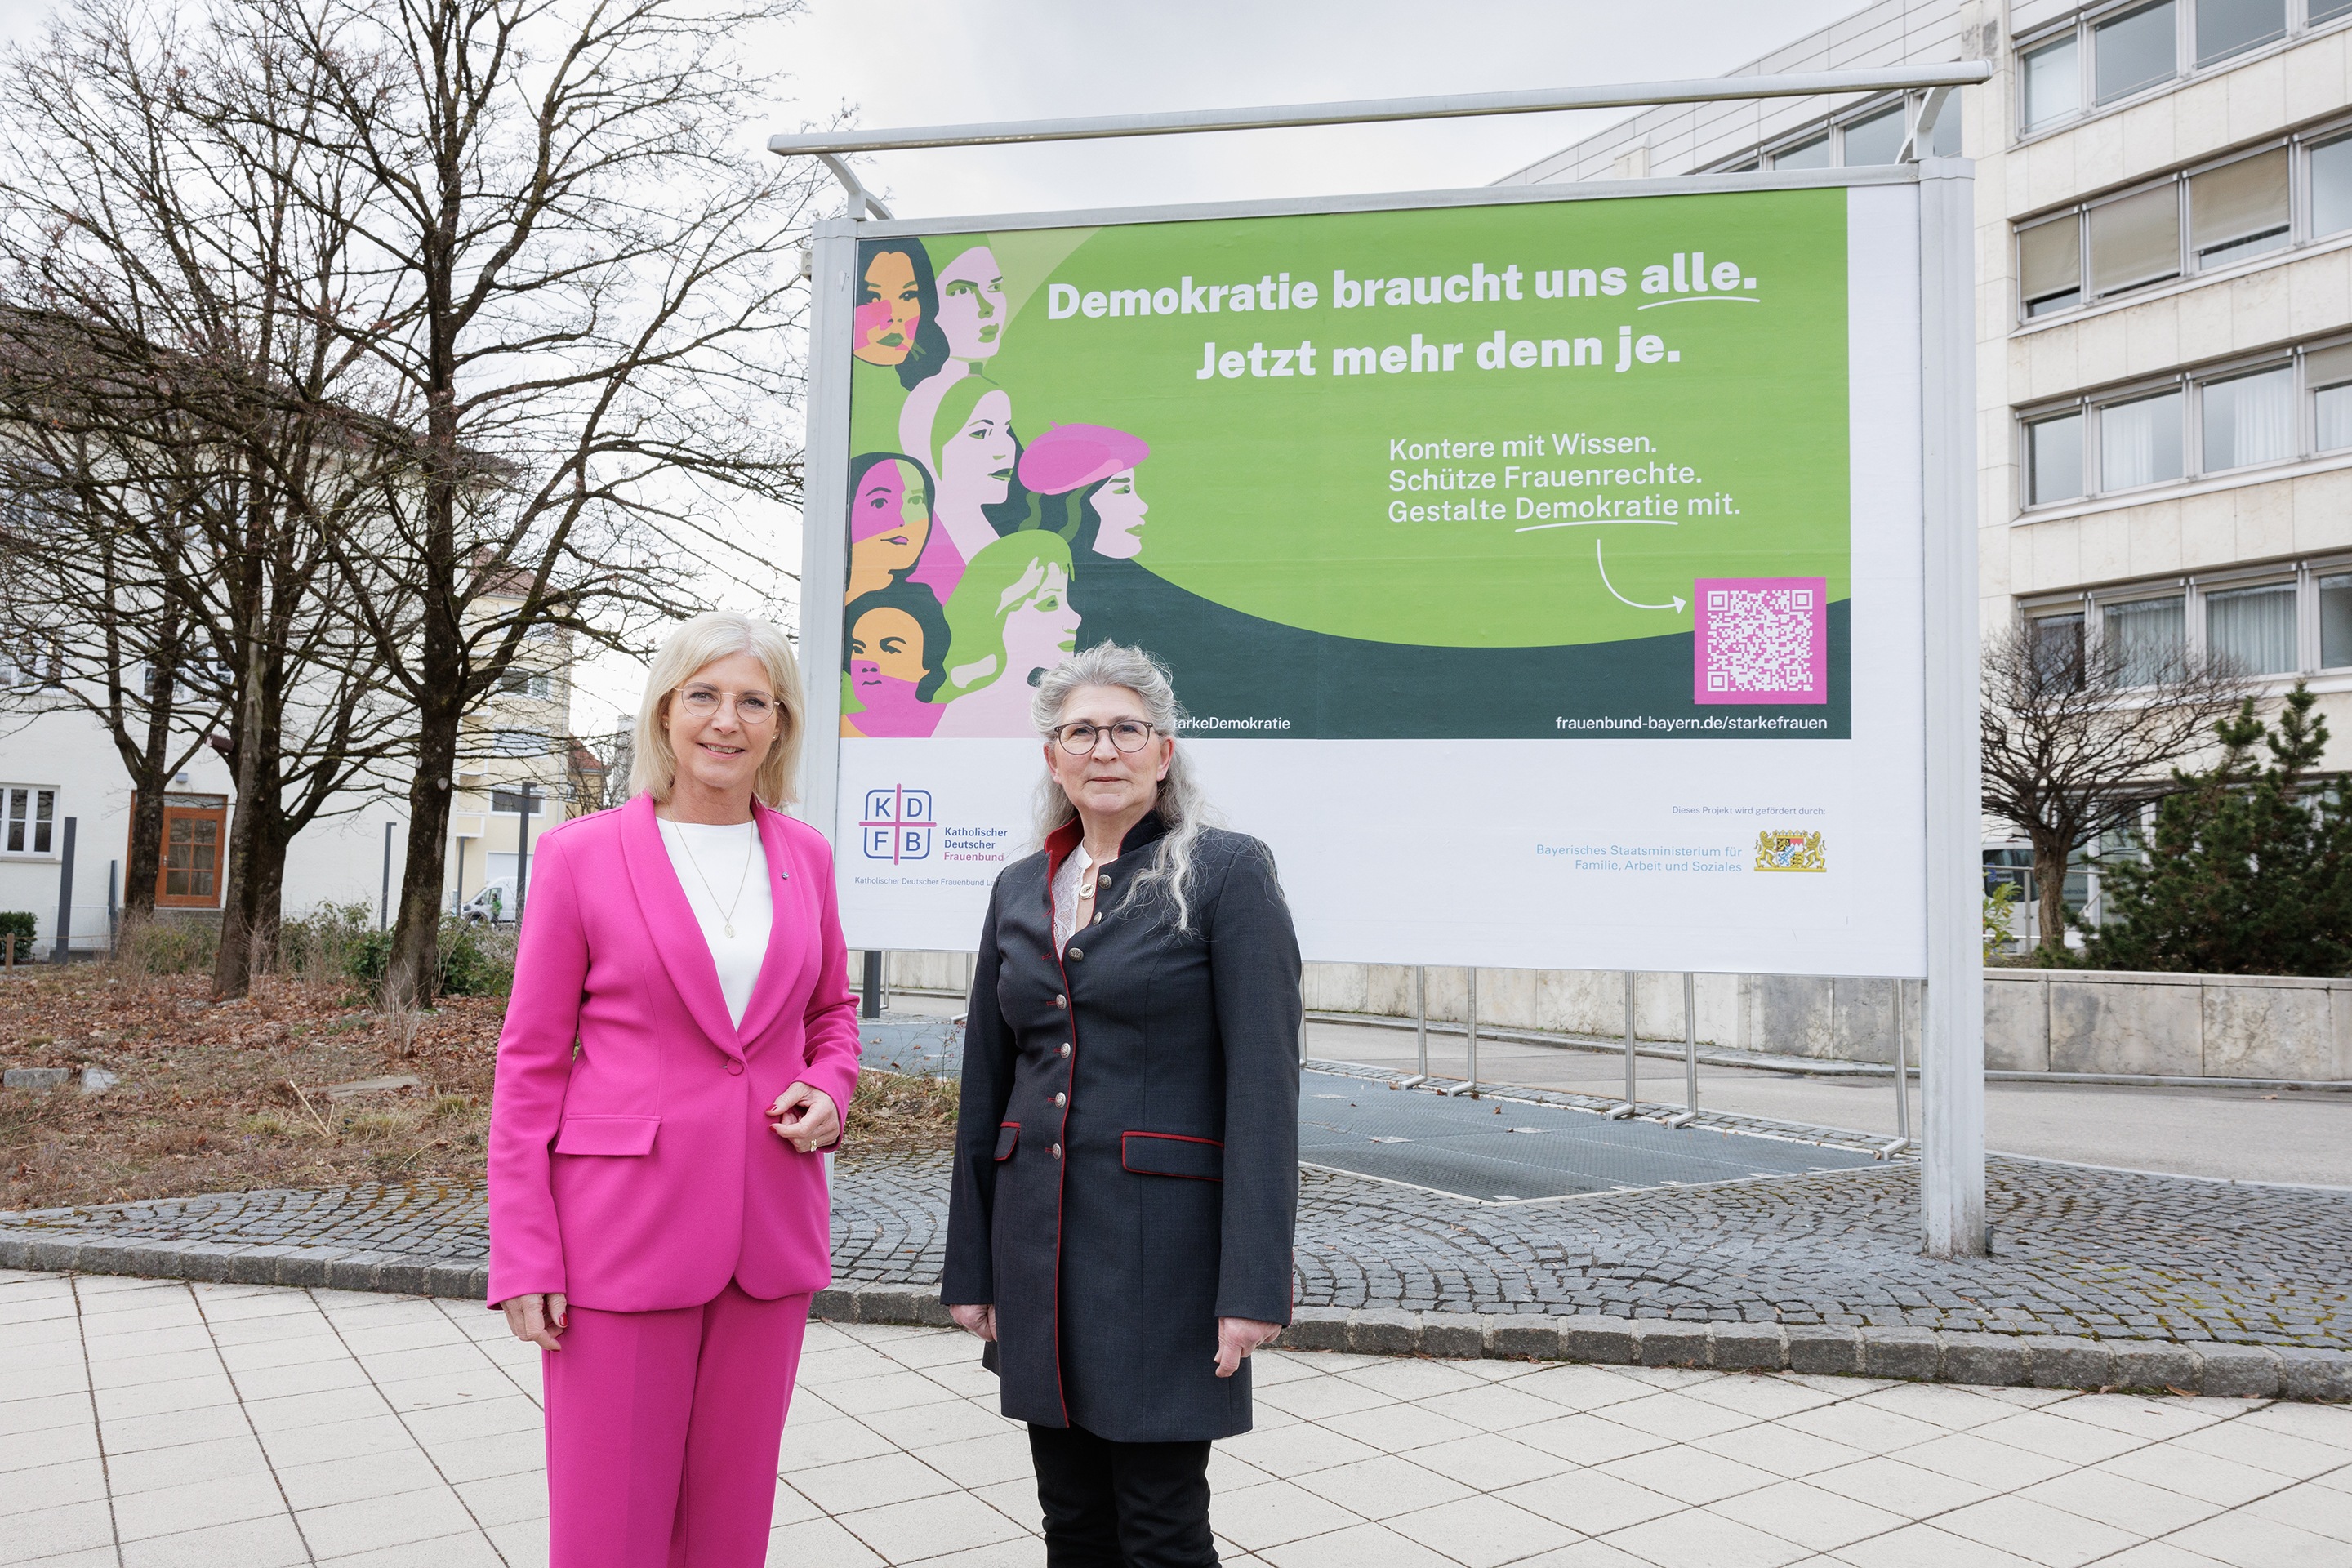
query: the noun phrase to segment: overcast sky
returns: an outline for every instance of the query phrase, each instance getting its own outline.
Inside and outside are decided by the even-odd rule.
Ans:
[[[1720,75],[1862,7],[1859,0],[1677,0],[1673,5],[1564,0],[1192,0],[1183,6],[1124,0],[812,0],[803,17],[742,43],[757,67],[788,72],[782,97],[753,113],[744,145],[757,148],[771,132],[824,126],[845,110],[868,128],[1552,88]],[[874,155],[860,174],[901,216],[922,217],[1484,184],[1633,112],[1608,111]],[[625,723],[640,687],[633,664],[607,659],[581,673],[575,726],[590,734]],[[33,42],[47,0],[0,0],[0,41]]]

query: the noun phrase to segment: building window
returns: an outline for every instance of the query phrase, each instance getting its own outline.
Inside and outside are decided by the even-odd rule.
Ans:
[[[1842,127],[1842,163],[1847,167],[1894,164],[1901,149],[1906,129],[1906,107],[1901,102]]]
[[[494,732],[493,749],[497,754],[509,757],[542,755],[552,749],[550,738],[544,733],[524,730],[501,730]]]
[[[63,673],[62,645],[56,640],[36,633],[26,633],[0,644],[0,689],[61,685]]]
[[[2105,400],[2088,399],[2064,407],[2029,410],[2021,415],[2025,505],[2032,507],[2284,462],[2352,447],[2352,342],[2301,350],[2284,364],[2236,365],[2206,375],[2190,373],[2160,389],[2140,388]],[[2311,395],[2310,442],[2305,442],[2297,381]],[[2095,450],[2097,462],[2086,473],[2085,452]],[[2196,393],[2193,424],[2189,388]]]
[[[2092,294],[2105,297],[2173,279],[2180,274],[2179,198],[2176,184],[2170,182],[2161,186],[2091,206],[2086,214]]]
[[[510,668],[501,675],[499,689],[502,694],[522,696],[540,700],[551,700],[554,696],[554,677],[549,672]]]
[[[2164,597],[2135,600],[2103,606],[2102,632],[2123,684],[2129,686],[2151,686],[2170,678],[2179,668],[2186,635],[2185,597],[2178,594]]]
[[[2156,4],[2086,16],[2022,42],[2019,115],[2020,133],[2031,135],[2077,116],[2085,110],[2119,102],[2186,74],[2212,68],[2226,69],[2242,55],[2352,14],[2350,0],[2163,0]]]
[[[2028,426],[2029,470],[2031,504],[2042,504],[2080,498],[2085,494],[2083,458],[2083,414],[2078,412],[2036,422]]]
[[[2308,157],[2310,184],[2311,235],[2315,238],[2332,235],[2352,227],[2352,134],[2313,145]],[[2352,0],[2347,0],[2347,7],[2352,7]]]
[[[2209,651],[2231,659],[2242,672],[2252,675],[2291,673],[2299,668],[2295,633],[2295,588],[2292,582],[2206,593],[2206,639]]]
[[[2105,492],[2176,480],[2183,476],[2182,395],[2178,389],[2156,395],[2107,405],[2100,408],[2100,490]]]
[[[55,853],[56,789],[38,786],[0,785],[0,854],[15,856],[48,856]]]
[[[2192,246],[2198,268],[2228,266],[2290,244],[2289,150],[2283,146],[2193,175],[2188,182]]]
[[[1777,170],[1822,168],[1832,166],[1833,159],[1831,139],[1827,132],[1772,154],[1771,166]]]
[[[2095,101],[2103,105],[2131,95],[2177,75],[2177,24],[2174,0],[2162,1],[2092,26]]]
[[[2314,390],[2315,449],[2323,452],[2352,447],[2352,344],[2344,344],[2307,353],[2305,357],[2306,381]]]
[[[2084,616],[2080,613],[2041,616],[2030,622],[2034,661],[2043,681],[2058,690],[2079,690],[2083,684]]]
[[[2352,668],[2352,573],[2319,576],[2315,588],[2320,640],[2320,664],[2323,668]]]
[[[2203,467],[2207,473],[2289,458],[2296,452],[2292,366],[2281,367],[2202,384]]]
[[[2078,114],[2082,107],[2078,41],[2071,31],[2059,41],[2025,54],[2023,76],[2024,106],[2022,118],[2024,129],[2031,132]]]
[[[2073,308],[2081,302],[2082,258],[2081,220],[2072,214],[2060,219],[2019,231],[2020,273],[2026,316],[2030,318]]]
[[[2283,38],[2287,31],[2286,0],[2197,0],[2195,21],[2195,58],[2200,68]]]

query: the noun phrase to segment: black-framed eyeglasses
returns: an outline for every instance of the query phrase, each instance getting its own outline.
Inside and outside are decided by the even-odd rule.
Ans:
[[[753,692],[726,694],[707,687],[694,687],[678,691],[678,701],[685,710],[698,718],[707,719],[716,716],[730,695],[739,721],[756,725],[768,720],[775,710],[774,706],[764,694]]]
[[[1061,726],[1057,732],[1059,742],[1065,751],[1074,755],[1090,755],[1097,748],[1102,734],[1108,733],[1117,751],[1123,753],[1132,753],[1139,751],[1151,740],[1155,727],[1144,722],[1131,720],[1118,721],[1106,731],[1093,724],[1081,722]]]

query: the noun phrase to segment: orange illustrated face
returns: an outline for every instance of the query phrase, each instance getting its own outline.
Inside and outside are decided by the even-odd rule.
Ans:
[[[878,607],[860,616],[851,636],[851,658],[861,669],[868,665],[881,677],[909,682],[919,682],[926,673],[923,633],[919,625],[907,611],[893,607]]]
[[[923,312],[912,259],[904,252],[885,251],[875,258],[862,280],[855,313],[854,353],[858,359],[878,366],[896,367],[913,347]]]

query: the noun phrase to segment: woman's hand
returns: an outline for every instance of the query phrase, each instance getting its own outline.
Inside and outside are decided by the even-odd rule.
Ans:
[[[988,1342],[993,1342],[997,1339],[992,1305],[987,1304],[950,1305],[948,1310],[955,1322],[963,1329]]]
[[[1216,1375],[1221,1378],[1232,1376],[1255,1349],[1271,1342],[1281,1332],[1282,1325],[1238,1318],[1225,1317],[1218,1320],[1219,1347],[1216,1357]]]
[[[772,1130],[797,1151],[807,1154],[837,1142],[843,1130],[840,1113],[830,1095],[803,1082],[795,1082],[779,1096],[766,1113]]]
[[[558,1338],[567,1325],[567,1296],[562,1292],[542,1294],[533,1293],[511,1297],[500,1304],[508,1327],[515,1337],[551,1352],[562,1350]]]

